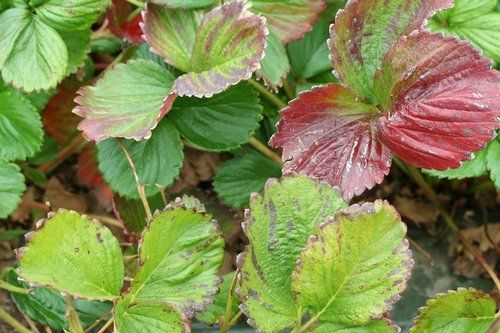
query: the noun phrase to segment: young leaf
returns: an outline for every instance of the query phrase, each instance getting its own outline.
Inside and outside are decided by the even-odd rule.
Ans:
[[[220,282],[217,272],[222,262],[224,242],[219,235],[216,221],[211,220],[211,216],[193,209],[185,209],[182,204],[176,202],[171,204],[161,213],[157,213],[144,232],[140,249],[140,257],[141,267],[130,287],[129,293],[134,304],[168,304],[180,309],[185,316],[192,318],[196,311],[203,311],[213,300],[213,296],[217,293]]]
[[[250,203],[250,209],[246,214],[244,225],[244,230],[251,244],[246,247],[246,252],[238,257],[238,264],[241,270],[239,295],[242,301],[241,309],[247,316],[251,325],[265,332],[271,331],[276,332],[293,326],[299,314],[299,308],[294,301],[291,285],[292,273],[295,267],[295,263],[309,235],[313,234],[317,226],[328,216],[332,215],[346,206],[337,191],[324,184],[319,184],[312,180],[303,176],[282,179],[281,183],[275,180],[270,180],[266,185],[263,197],[259,195],[253,196]]]
[[[169,71],[154,62],[140,59],[130,61],[126,64],[119,64],[108,72],[93,86],[82,87],[78,92],[79,96],[75,100],[79,106],[74,109],[74,113],[84,118],[78,128],[83,131],[88,140],[93,140],[98,142],[111,137],[122,137],[130,139],[140,140],[151,136],[152,131],[169,110],[176,96],[171,93],[171,87],[174,77]]]
[[[205,7],[213,4],[217,0],[152,0],[152,4],[153,3],[160,5],[163,5],[168,8],[179,8],[188,9]]]
[[[165,188],[169,186],[179,174],[181,168],[183,163],[183,146],[178,132],[168,119],[164,119],[153,132],[152,137],[148,140],[144,140],[139,142],[131,140],[123,140],[124,143],[137,169],[139,180],[146,188],[146,195],[151,196],[159,192],[158,184]],[[116,192],[129,199],[139,198],[133,174],[122,148],[116,139],[109,139],[98,144],[98,154],[99,166],[105,180],[111,187]]]
[[[262,78],[267,86],[276,91],[282,86],[282,79],[286,78],[290,70],[290,65],[286,50],[284,46],[276,35],[271,32],[268,36],[265,51],[265,56],[261,62],[261,69],[257,71],[257,76]]]
[[[265,16],[271,31],[275,33],[285,45],[294,40],[299,40],[309,31],[318,18],[320,13],[326,6],[323,0],[284,0],[280,1],[270,0],[250,0],[252,6],[251,11]]]
[[[405,289],[413,264],[408,242],[405,238],[406,228],[396,210],[386,202],[377,201],[373,203],[366,203],[360,206],[354,205],[330,218],[320,226],[315,236],[310,237],[301,255],[292,279],[292,288],[298,305],[311,310],[316,321],[361,325],[382,317],[399,298],[399,294]]]
[[[427,301],[426,307],[420,309],[419,314],[414,320],[414,325],[409,332],[413,333],[436,332],[445,333],[468,332],[482,332],[486,333],[492,324],[494,319],[496,305],[494,300],[490,296],[472,288],[466,289],[460,288],[456,291],[450,291],[445,294],[439,294],[436,299]]]
[[[356,97],[348,90],[340,85],[330,84],[300,94],[298,98],[290,103],[289,107],[281,112],[282,120],[277,124],[278,132],[271,138],[270,145],[283,147],[283,158],[285,162],[283,170],[284,174],[305,172],[308,176],[325,181],[342,189],[344,198],[348,200],[354,196],[360,194],[367,188],[371,188],[382,181],[385,175],[389,174],[391,162],[391,152],[377,138],[376,130],[377,110],[373,106],[356,101]]]
[[[278,164],[268,158],[256,153],[251,153],[236,157],[226,162],[219,167],[215,176],[213,185],[219,197],[231,206],[242,208],[247,208],[250,196],[253,192],[261,193],[264,189],[267,179],[272,178],[277,178],[281,177],[281,168]]]
[[[102,227],[97,221],[93,221],[72,211],[61,210],[54,214],[49,214],[49,218],[38,223],[38,230],[26,235],[27,245],[17,251],[19,264],[20,262],[19,274],[22,278],[30,282],[46,286],[84,298],[92,300],[113,300],[119,297],[123,282],[124,270],[122,254],[118,241],[107,228]]]
[[[14,161],[15,160],[23,160],[34,155],[38,151],[42,144],[43,136],[42,124],[39,113],[36,109],[24,95],[7,86],[0,81],[0,160]]]
[[[259,122],[262,118],[262,107],[259,103],[258,96],[249,84],[241,83],[229,89],[208,99],[204,99],[185,97],[177,98],[168,116],[184,138],[194,145],[203,149],[211,151],[225,151],[233,149],[247,142],[259,126]]]
[[[24,177],[20,171],[19,167],[17,165],[3,162],[0,159],[0,219],[5,218],[11,214],[17,206],[21,200],[21,197],[25,190]]]

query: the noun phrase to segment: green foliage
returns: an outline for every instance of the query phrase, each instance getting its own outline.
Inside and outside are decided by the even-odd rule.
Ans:
[[[115,196],[113,201],[114,205],[115,213],[123,223],[127,231],[136,233],[139,236],[147,225],[147,218],[144,206],[140,200],[134,199],[129,199],[119,196]],[[149,205],[152,211],[161,210],[165,206],[160,193],[148,198]]]
[[[20,202],[21,196],[25,190],[24,178],[20,171],[19,167],[17,165],[0,161],[0,219],[5,218],[11,214]]]
[[[267,38],[265,51],[265,56],[261,62],[261,69],[257,72],[257,76],[261,76],[265,84],[277,91],[278,87],[282,86],[282,79],[285,79],[290,71],[290,64],[285,47],[281,42],[277,35],[271,32]]]

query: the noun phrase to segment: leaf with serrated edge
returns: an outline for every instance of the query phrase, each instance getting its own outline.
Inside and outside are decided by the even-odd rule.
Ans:
[[[31,283],[47,286],[75,296],[92,300],[114,300],[118,298],[123,284],[124,270],[122,253],[118,241],[107,228],[103,227],[99,222],[92,220],[73,211],[60,210],[56,213],[50,213],[47,220],[42,220],[36,224],[39,230],[26,234],[27,245],[17,250],[18,261],[20,265],[19,274],[22,278]]]
[[[138,140],[151,137],[152,130],[171,108],[175,95],[171,93],[171,87],[174,77],[169,71],[152,61],[139,59],[130,61],[126,64],[119,64],[108,72],[93,86],[82,87],[78,92],[79,96],[75,100],[78,105],[72,112],[84,118],[78,127],[84,134],[87,139],[98,142],[111,137],[121,137]]]
[[[400,333],[400,328],[386,319],[381,319],[379,320],[373,321],[365,325],[354,326],[352,325],[347,325],[336,323],[331,323],[329,322],[321,324],[311,332],[316,333]]]
[[[390,171],[391,159],[391,152],[377,140],[377,134],[374,130],[377,118],[377,111],[373,106],[357,102],[355,96],[348,90],[337,84],[329,84],[300,94],[298,98],[289,103],[289,107],[281,111],[281,119],[277,126],[278,131],[270,140],[271,145],[277,147],[283,147],[284,174],[299,173],[303,172],[313,178],[325,181],[334,186],[338,186],[342,191],[344,198],[348,200],[381,182]]]
[[[439,294],[436,299],[428,300],[425,307],[421,308],[418,315],[414,320],[414,325],[410,330],[411,333],[425,333],[429,332],[452,333],[467,333],[471,332],[480,333],[486,333],[492,324],[494,319],[496,305],[494,300],[488,295],[472,288],[466,289],[460,288],[456,291],[450,291],[445,294]]]
[[[84,30],[74,31],[68,32],[58,31],[66,46],[68,53],[68,66],[66,72],[67,75],[72,74],[77,72],[79,68],[83,66],[86,58],[91,49],[90,50],[90,45],[92,33],[92,29],[86,29]]]
[[[257,76],[263,78],[265,85],[277,92],[278,88],[282,86],[282,80],[286,78],[290,70],[290,63],[287,54],[286,49],[277,36],[272,32],[268,35],[265,50],[265,56],[261,62],[261,69],[257,71]]]
[[[269,180],[265,188],[263,197],[259,195],[253,195],[250,204],[250,209],[246,211],[243,228],[251,244],[246,247],[246,252],[239,256],[237,262],[241,270],[239,294],[242,301],[241,309],[247,316],[251,325],[265,332],[276,332],[293,326],[299,315],[299,309],[292,296],[291,281],[295,263],[309,235],[313,234],[316,228],[327,217],[346,207],[338,192],[325,184],[319,184],[304,176],[284,177],[281,183],[276,180]]]
[[[413,264],[409,243],[405,238],[406,228],[396,210],[385,201],[377,201],[373,203],[366,203],[360,206],[354,205],[326,220],[318,229],[315,235],[309,238],[306,246],[301,254],[292,278],[292,288],[298,305],[310,309],[314,318],[321,321],[349,324],[366,324],[371,320],[381,318],[384,313],[390,310],[393,304],[400,298],[399,294],[405,289]]]
[[[24,177],[19,168],[16,164],[6,163],[0,160],[0,219],[5,218],[13,212],[21,200],[21,197],[26,188],[24,182]]]
[[[205,7],[213,4],[217,0],[151,0],[151,2],[161,5],[163,5],[168,8],[181,8],[188,9]]]
[[[331,27],[331,37],[329,44],[331,54],[330,58],[338,79],[368,102],[373,99],[372,88],[373,79],[376,69],[380,67],[384,55],[395,41],[400,37],[422,27],[427,19],[440,9],[451,7],[453,0],[394,0],[390,1],[382,0],[352,0],[347,3],[345,9],[338,12],[334,23]]]
[[[207,305],[213,303],[213,297],[218,291],[218,285],[222,282],[216,273],[222,263],[224,243],[219,233],[216,221],[211,219],[211,215],[182,207],[182,203],[178,201],[168,205],[164,211],[156,213],[153,219],[143,233],[142,242],[140,246],[140,269],[130,287],[131,303],[136,304],[158,304],[167,303],[180,309],[187,317],[192,318],[196,312],[203,311]]]
[[[264,15],[271,30],[280,38],[283,43],[287,44],[293,40],[299,40],[308,32],[317,20],[320,14],[326,7],[324,0],[282,0],[278,1],[274,0],[249,0],[252,5],[251,11]]]

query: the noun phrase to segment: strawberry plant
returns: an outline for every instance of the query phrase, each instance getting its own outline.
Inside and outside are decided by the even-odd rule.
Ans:
[[[498,246],[487,221],[492,199],[500,186],[499,160],[500,76],[498,71],[500,20],[497,0],[195,0],[5,0],[0,3],[0,244],[8,267],[0,276],[0,290],[8,291],[18,311],[4,311],[0,297],[0,329],[4,322],[18,332],[170,332],[198,331],[202,325],[217,326],[220,332],[238,331],[245,322],[258,332],[400,332],[399,325],[411,332],[486,332],[498,329],[499,314],[494,298],[481,290],[489,285],[465,284],[444,289],[417,311],[418,301],[411,305],[413,324],[402,323],[398,311],[418,262],[417,253],[433,262],[433,256],[407,234],[406,220],[423,212],[401,204],[401,198],[418,197],[423,209],[436,211],[466,251],[466,258],[500,290]],[[454,198],[454,192],[466,193],[465,201],[478,201],[487,193],[482,212],[486,245],[471,237],[455,221],[464,198]],[[454,200],[444,201],[434,187],[447,192]]]

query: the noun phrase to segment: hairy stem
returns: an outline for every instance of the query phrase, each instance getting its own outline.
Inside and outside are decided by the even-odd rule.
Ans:
[[[22,333],[33,333],[29,329],[24,326],[8,313],[2,308],[0,306],[0,321],[3,321],[9,325],[17,331],[17,332]]]
[[[0,280],[0,289],[2,289],[6,290],[10,292],[27,295],[30,295],[32,292],[32,290],[19,287],[13,285],[3,280]]]
[[[264,97],[270,102],[276,106],[280,109],[286,108],[288,106],[287,103],[282,100],[278,97],[272,93],[265,87],[258,82],[253,79],[249,79],[248,82],[253,85],[256,90]]]
[[[237,282],[237,277],[239,273],[239,267],[234,273],[228,298],[226,305],[226,309],[223,321],[221,324],[220,333],[226,333],[228,332],[232,322],[232,310],[234,294]]]
[[[281,165],[283,165],[283,162],[281,157],[276,153],[257,139],[255,137],[251,137],[248,142],[251,145],[260,152],[272,160],[276,162]]]

